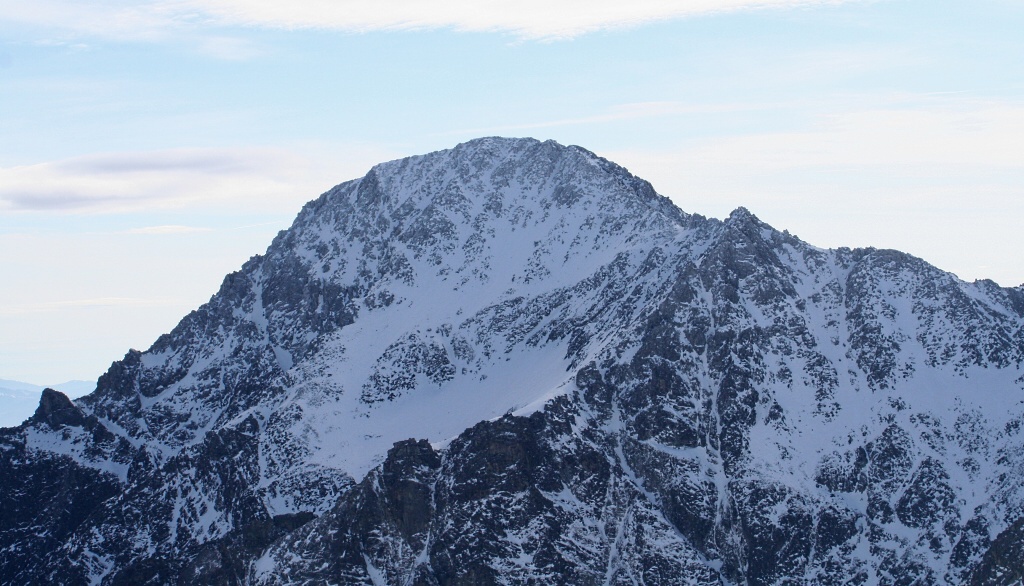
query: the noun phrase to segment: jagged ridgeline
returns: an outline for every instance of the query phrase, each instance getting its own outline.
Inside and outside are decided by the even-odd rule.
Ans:
[[[626,170],[581,148],[526,139],[486,138],[443,151],[377,165],[363,178],[338,185],[304,207],[292,226],[224,282],[218,293],[145,352],[132,350],[99,379],[95,392],[74,402],[54,391],[44,392],[36,415],[17,428],[0,430],[0,583],[4,584],[743,585],[1020,585],[1024,566],[1024,289],[964,282],[909,255],[884,249],[817,249],[739,209],[723,221],[685,213]]]

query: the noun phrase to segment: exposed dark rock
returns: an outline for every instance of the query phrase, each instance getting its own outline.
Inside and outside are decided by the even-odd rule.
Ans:
[[[1017,520],[997,536],[985,553],[977,567],[971,572],[969,584],[973,586],[1012,586],[1024,583],[1024,517]]]

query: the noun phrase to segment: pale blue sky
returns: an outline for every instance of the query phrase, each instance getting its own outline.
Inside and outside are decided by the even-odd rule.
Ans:
[[[1024,2],[722,0],[604,2],[572,0],[365,2],[238,0],[36,0],[0,3],[0,378],[47,384],[73,378],[94,379],[130,347],[144,348],[215,291],[224,275],[264,248],[305,202],[338,182],[361,176],[375,162],[440,149],[483,135],[530,136],[583,146],[630,168],[686,211],[721,217],[742,204],[769,223],[819,246],[873,246],[903,249],[965,279],[992,278],[1006,287],[1024,283],[1024,100]]]

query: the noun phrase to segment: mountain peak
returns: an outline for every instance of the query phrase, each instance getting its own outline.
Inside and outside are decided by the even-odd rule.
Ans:
[[[757,217],[745,207],[741,206],[736,208],[732,211],[728,217],[728,219],[735,221],[744,221],[757,220]]]
[[[507,194],[545,209],[551,206],[573,207],[596,198],[631,198],[660,214],[679,217],[680,212],[664,197],[657,195],[649,183],[632,175],[628,170],[579,146],[564,146],[552,140],[542,142],[532,138],[487,137],[468,141],[449,149],[378,164],[363,178],[359,180],[358,199],[364,203],[381,202],[386,213],[404,205],[425,208],[438,197],[456,198],[460,195],[470,200]],[[434,199],[424,200],[419,196],[430,194]],[[636,206],[626,205],[623,211]],[[430,188],[421,184],[429,181]]]

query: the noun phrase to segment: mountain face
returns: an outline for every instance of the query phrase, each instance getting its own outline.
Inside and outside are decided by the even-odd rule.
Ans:
[[[44,391],[35,414],[18,427],[0,430],[0,584],[369,584],[380,585],[566,584],[823,585],[1021,584],[1024,564],[1024,287],[1002,288],[987,280],[968,284],[909,255],[884,249],[822,250],[764,224],[742,207],[722,221],[684,213],[624,169],[583,149],[527,139],[488,139],[376,166],[365,177],[339,185],[304,207],[292,227],[225,281],[216,295],[145,352],[131,351],[99,379],[95,392],[73,402],[57,391]]]

